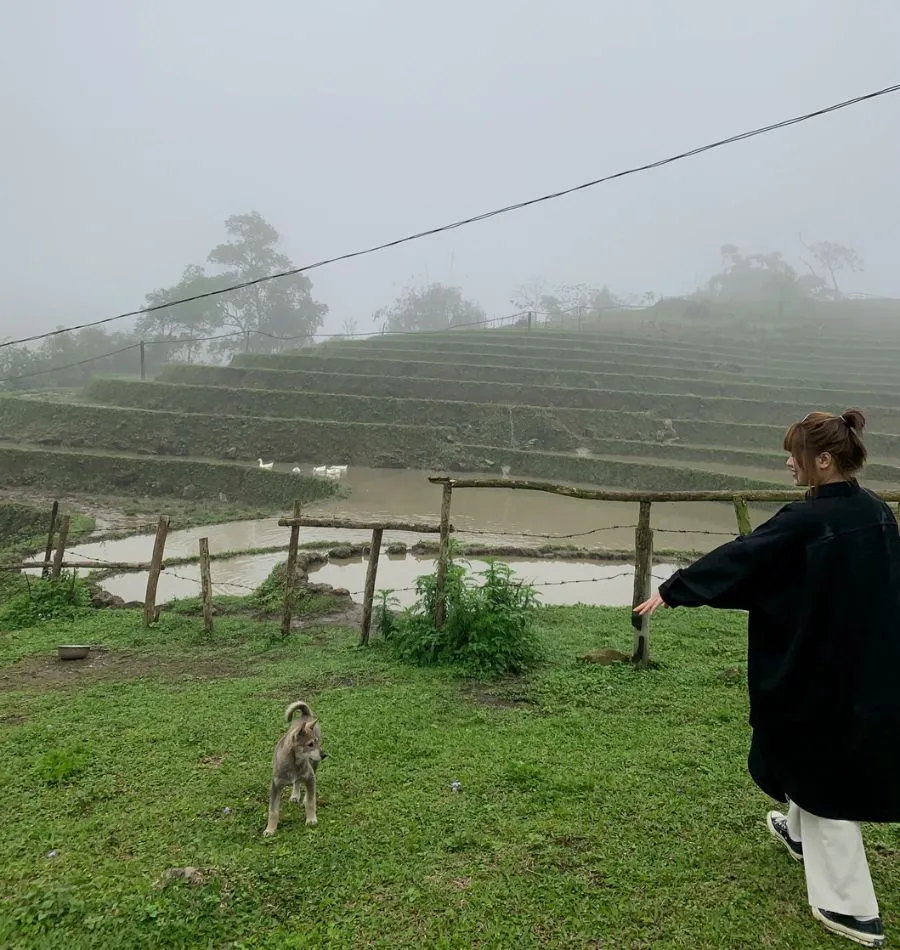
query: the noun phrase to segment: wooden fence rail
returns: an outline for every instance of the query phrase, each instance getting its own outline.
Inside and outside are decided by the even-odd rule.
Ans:
[[[724,490],[686,491],[612,490],[582,488],[553,482],[504,478],[457,478],[446,475],[428,477],[430,482],[442,486],[441,521],[449,524],[452,493],[454,489],[500,489],[545,492],[573,498],[596,501],[634,502],[639,504],[639,515],[635,535],[635,575],[632,607],[636,606],[650,597],[653,553],[653,534],[650,523],[651,504],[656,503],[685,502],[730,502],[734,507],[738,535],[749,534],[752,529],[748,507],[748,502],[789,502],[802,499],[805,493],[801,490],[743,490],[739,492]],[[434,620],[437,627],[443,623],[445,606],[445,582],[449,560],[449,544],[443,543],[448,535],[443,532],[436,574],[436,607]],[[632,625],[634,630],[632,662],[643,667],[649,660],[650,617],[640,618],[632,614]],[[876,492],[886,502],[897,503],[900,516],[900,489]]]

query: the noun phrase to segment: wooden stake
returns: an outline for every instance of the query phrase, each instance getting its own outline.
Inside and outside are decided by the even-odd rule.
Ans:
[[[440,543],[436,577],[436,601],[434,622],[436,628],[441,629],[445,618],[445,593],[446,579],[450,555],[450,515],[453,484],[448,481],[443,483],[442,494]]]
[[[211,579],[209,545],[208,538],[199,538],[200,568],[202,591],[204,627],[204,632],[208,634],[212,633],[213,629],[212,598],[212,586]]]
[[[165,546],[170,520],[168,516],[160,515],[148,575],[143,618],[143,626],[148,628],[157,620],[156,603],[156,598],[159,576],[162,569]]]
[[[290,631],[294,602],[296,568],[298,552],[300,527],[299,523],[301,507],[299,501],[295,501],[293,507],[293,514],[285,577],[284,600],[281,633],[283,637],[287,637]]]
[[[145,343],[142,339],[139,346],[140,358],[140,376],[141,380],[145,380],[146,376],[145,347]]]
[[[63,562],[64,552],[70,525],[70,516],[66,515],[61,517],[56,551],[54,557],[51,572],[51,580],[55,581],[59,578]]]
[[[366,577],[365,586],[360,641],[363,646],[368,644],[372,617],[376,578],[383,533],[383,529],[379,527],[373,529]]]
[[[635,567],[633,601],[634,608],[651,596],[653,544],[653,536],[650,521],[651,502],[643,501],[640,505],[638,522],[635,534]],[[632,614],[632,625],[634,630],[632,662],[641,667],[645,666],[649,659],[649,647],[650,619],[649,615],[642,617]]]
[[[741,496],[734,496],[734,507],[736,515],[739,535],[747,535],[751,533],[752,529],[749,512],[745,499]]]
[[[59,503],[55,500],[52,505],[50,522],[47,543],[45,551],[44,564],[42,571],[42,578],[46,579],[49,575],[53,550],[53,544],[59,507]]]

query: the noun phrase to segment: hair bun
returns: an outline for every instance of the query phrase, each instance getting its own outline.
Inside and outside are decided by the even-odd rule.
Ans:
[[[866,422],[864,413],[859,408],[847,408],[840,416],[841,420],[852,430],[859,433],[865,428]]]

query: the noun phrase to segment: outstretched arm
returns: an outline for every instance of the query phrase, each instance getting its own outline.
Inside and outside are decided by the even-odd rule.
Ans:
[[[652,614],[659,606],[684,607],[710,606],[720,608],[749,610],[759,592],[758,582],[762,574],[789,554],[801,555],[810,522],[799,507],[795,504],[783,508],[749,535],[742,536],[722,545],[684,569],[675,572],[653,596],[634,610],[639,615]]]

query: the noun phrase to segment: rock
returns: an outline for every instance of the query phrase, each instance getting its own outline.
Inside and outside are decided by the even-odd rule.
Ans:
[[[200,494],[198,489],[194,485],[190,484],[182,488],[181,497],[185,499],[196,499]]]
[[[331,593],[336,597],[346,598],[350,598],[350,593],[348,589],[341,587],[337,587],[332,589]]]
[[[407,545],[403,542],[392,542],[387,545],[386,551],[388,555],[406,555],[407,551]]]
[[[582,662],[593,663],[601,665],[610,665],[621,662],[628,662],[632,659],[630,655],[613,649],[604,649],[585,654],[578,657]]]
[[[91,592],[91,606],[96,609],[122,608],[126,605],[123,599],[101,588],[94,588]]]
[[[329,550],[328,555],[330,559],[339,560],[347,560],[359,555],[358,554],[358,549],[354,549],[354,547],[348,544],[349,545],[339,545]]]
[[[163,878],[167,881],[183,880],[194,887],[203,884],[210,877],[210,872],[206,869],[191,866],[180,868],[171,868],[166,871]]]
[[[233,460],[237,458],[238,452],[236,447],[228,447],[223,454],[224,459]]]

